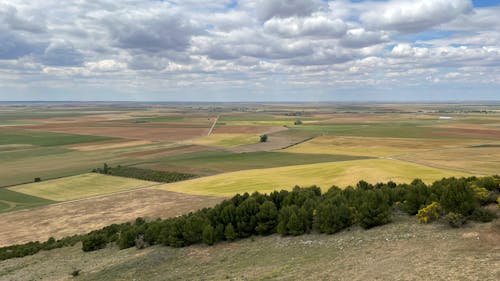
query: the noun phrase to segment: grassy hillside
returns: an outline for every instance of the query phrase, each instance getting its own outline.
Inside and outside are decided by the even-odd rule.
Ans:
[[[65,201],[79,199],[94,196],[129,190],[153,185],[156,183],[147,181],[99,174],[95,173],[89,173],[81,175],[46,181],[21,185],[9,188],[10,190],[21,193],[39,197],[50,200],[59,201]]]
[[[421,178],[424,182],[429,182],[449,176],[468,176],[468,174],[432,168],[393,160],[381,159],[369,159],[365,160],[359,160],[290,166],[265,169],[255,169],[222,174],[175,183],[163,185],[159,187],[166,190],[201,195],[228,196],[238,193],[258,191],[263,192],[271,192],[278,189],[289,189],[296,185],[303,186],[318,185],[325,190],[334,185],[344,187],[350,185],[354,185],[361,180],[373,183],[380,182],[395,181],[399,183],[409,182],[416,178]]]
[[[296,237],[281,237],[276,235],[242,240],[231,243],[222,243],[211,247],[199,245],[179,249],[164,247],[153,247],[142,250],[131,249],[119,250],[115,247],[88,253],[82,252],[80,244],[73,247],[41,252],[32,256],[0,262],[0,280],[178,280],[498,280],[500,276],[500,263],[498,259],[500,248],[500,231],[491,224],[470,224],[463,228],[453,229],[437,224],[419,225],[414,218],[397,217],[395,223],[364,231],[356,228],[333,235],[307,235]],[[74,278],[69,274],[75,270],[80,270],[80,277]]]

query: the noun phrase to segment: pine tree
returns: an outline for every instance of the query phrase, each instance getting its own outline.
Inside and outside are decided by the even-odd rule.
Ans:
[[[216,237],[215,234],[214,228],[209,224],[207,224],[204,229],[202,234],[203,242],[208,245],[213,245],[215,242]]]
[[[226,240],[231,241],[235,240],[237,237],[236,233],[232,224],[228,224],[225,228],[224,234],[226,239]]]

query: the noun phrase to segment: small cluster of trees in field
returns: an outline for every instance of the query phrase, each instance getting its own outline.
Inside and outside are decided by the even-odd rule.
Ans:
[[[412,216],[416,215],[420,222],[429,223],[435,220],[441,220],[453,226],[459,226],[469,220],[485,222],[496,218],[496,212],[484,207],[496,202],[500,192],[500,177],[445,178],[428,185],[420,180],[415,180],[409,184],[398,184],[391,182],[372,185],[361,181],[354,187],[343,189],[334,186],[324,193],[317,187],[302,188],[296,187],[291,191],[282,190],[266,194],[257,193],[237,195],[211,208],[206,208],[179,217],[149,221],[139,218],[133,223],[114,224],[84,235],[75,236],[56,241],[39,242],[0,248],[0,260],[15,257],[33,254],[41,250],[72,245],[81,240],[83,251],[94,251],[114,242],[122,249],[136,246],[140,248],[149,245],[160,244],[173,247],[182,247],[198,243],[211,245],[220,241],[231,241],[256,235],[268,235],[276,233],[283,235],[299,235],[312,232],[332,234],[357,224],[365,229],[389,223],[394,211],[403,211]]]
[[[167,183],[185,180],[195,177],[195,175],[183,173],[162,171],[153,170],[134,167],[126,166],[122,166],[110,167],[105,163],[102,168],[93,169],[92,172],[98,173],[118,176],[138,179],[159,182],[163,182]]]

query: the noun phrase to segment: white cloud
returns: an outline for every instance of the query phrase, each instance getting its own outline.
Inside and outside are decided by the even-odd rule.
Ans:
[[[472,11],[472,2],[469,0],[394,0],[387,2],[381,2],[373,5],[373,9],[365,12],[360,15],[360,20],[366,26],[375,29],[393,30],[405,33],[422,31],[427,29],[450,21],[462,15]]]

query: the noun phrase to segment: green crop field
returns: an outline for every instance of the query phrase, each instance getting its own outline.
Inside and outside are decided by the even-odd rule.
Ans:
[[[19,130],[0,129],[0,145],[7,144],[28,144],[40,146],[56,146],[76,144],[80,143],[101,141],[108,140],[112,140],[113,138],[97,136],[68,134],[36,131]]]
[[[231,147],[249,144],[258,143],[259,141],[259,135],[251,134],[212,134],[212,135],[205,137],[194,139],[188,142],[194,144],[214,146],[225,147]]]
[[[94,173],[88,173],[80,175],[58,179],[50,180],[42,182],[26,184],[8,188],[9,190],[50,200],[57,201],[66,201],[107,194],[151,186],[157,184],[153,182],[134,179],[105,175]]]
[[[219,151],[208,151],[204,152],[198,152],[171,156],[163,158],[157,162],[146,166],[162,168],[162,166],[171,167],[181,167],[193,169],[196,168],[202,171],[215,173],[251,169],[266,168],[316,163],[327,162],[344,161],[367,158],[359,156],[339,155],[323,154],[325,155],[311,154],[303,154],[276,152],[263,152],[235,153]]]
[[[158,188],[173,191],[201,195],[228,196],[238,193],[258,191],[263,192],[270,192],[280,189],[291,189],[294,185],[305,186],[317,185],[326,190],[333,185],[344,187],[354,185],[361,180],[373,183],[392,181],[401,183],[409,182],[418,177],[427,183],[444,177],[457,176],[471,176],[469,174],[428,167],[394,160],[380,159],[368,159],[366,160],[359,160],[302,165],[262,169],[256,169],[222,174],[175,183],[162,185]]]
[[[47,205],[55,202],[54,201],[42,198],[21,193],[17,192],[4,188],[0,188],[0,213],[5,212],[15,211],[19,210],[33,207]]]

